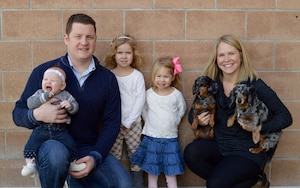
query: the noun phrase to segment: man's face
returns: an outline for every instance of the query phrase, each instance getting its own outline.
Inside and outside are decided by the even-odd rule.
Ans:
[[[67,47],[68,53],[71,59],[74,64],[81,63],[90,63],[93,54],[94,54],[96,46],[96,41],[97,37],[96,35],[94,26],[90,24],[84,25],[86,24],[77,23],[73,23],[72,28],[72,29],[69,35],[65,34],[64,39],[65,44]]]

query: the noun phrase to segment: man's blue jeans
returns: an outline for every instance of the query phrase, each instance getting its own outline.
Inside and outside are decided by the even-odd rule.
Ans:
[[[69,153],[67,149],[64,145],[57,141],[53,140],[49,140],[42,144],[39,150],[37,163],[41,185],[44,188],[62,188],[67,177],[68,173],[69,163],[70,157]],[[123,166],[122,163],[110,154],[102,161],[102,163],[95,168],[91,172],[87,177],[80,179],[75,179],[69,176],[68,181],[70,188],[84,188],[88,187],[95,188],[132,188],[132,180],[130,175],[127,171]],[[90,148],[82,148],[78,153],[86,153]]]

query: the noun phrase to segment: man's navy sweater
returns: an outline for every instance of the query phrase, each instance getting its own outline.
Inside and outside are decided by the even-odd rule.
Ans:
[[[33,110],[29,110],[26,104],[27,98],[33,94],[36,90],[41,89],[41,84],[43,76],[45,70],[52,66],[60,66],[66,73],[66,81],[67,85],[66,90],[72,94],[79,104],[79,110],[76,114],[72,116],[72,121],[68,128],[78,147],[92,146],[90,151],[85,155],[90,155],[94,157],[97,163],[101,162],[102,158],[106,157],[115,141],[120,129],[121,121],[121,108],[119,88],[115,76],[108,70],[100,65],[98,60],[94,57],[96,69],[92,72],[81,87],[70,66],[66,55],[59,58],[42,64],[35,68],[30,76],[24,91],[20,98],[16,103],[15,109],[13,111],[13,119],[16,125],[33,129],[40,125],[33,117]]]

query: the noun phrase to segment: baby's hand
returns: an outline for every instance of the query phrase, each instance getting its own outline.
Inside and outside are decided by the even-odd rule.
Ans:
[[[71,108],[71,105],[69,101],[67,100],[65,100],[60,103],[60,104],[62,108],[66,108],[67,109]]]
[[[50,92],[49,93],[49,98],[52,98],[54,95],[54,93]]]

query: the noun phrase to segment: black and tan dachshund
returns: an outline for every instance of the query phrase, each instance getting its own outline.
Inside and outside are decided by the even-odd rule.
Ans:
[[[195,131],[195,135],[196,139],[202,138],[213,139],[214,137],[214,126],[215,122],[214,119],[216,104],[216,102],[213,95],[217,92],[218,88],[218,87],[217,83],[207,76],[199,76],[195,81],[193,87],[193,95],[195,95],[195,98],[192,105],[193,115],[193,120],[191,128]],[[202,126],[198,124],[198,115],[199,115],[204,112],[209,112],[210,114],[210,118],[209,125],[205,126]]]
[[[232,101],[231,106],[234,102],[236,104],[235,113],[229,118],[227,122],[227,126],[229,127],[233,126],[235,119],[242,119],[243,121],[248,127],[246,130],[252,132],[252,139],[255,144],[259,143],[259,148],[250,148],[249,151],[253,153],[258,153],[262,151],[267,151],[271,148],[276,146],[280,138],[281,132],[272,133],[265,135],[261,135],[260,132],[262,127],[262,123],[267,120],[268,114],[268,109],[264,103],[258,99],[255,90],[254,86],[248,86],[245,84],[237,84],[231,92],[230,96]]]

